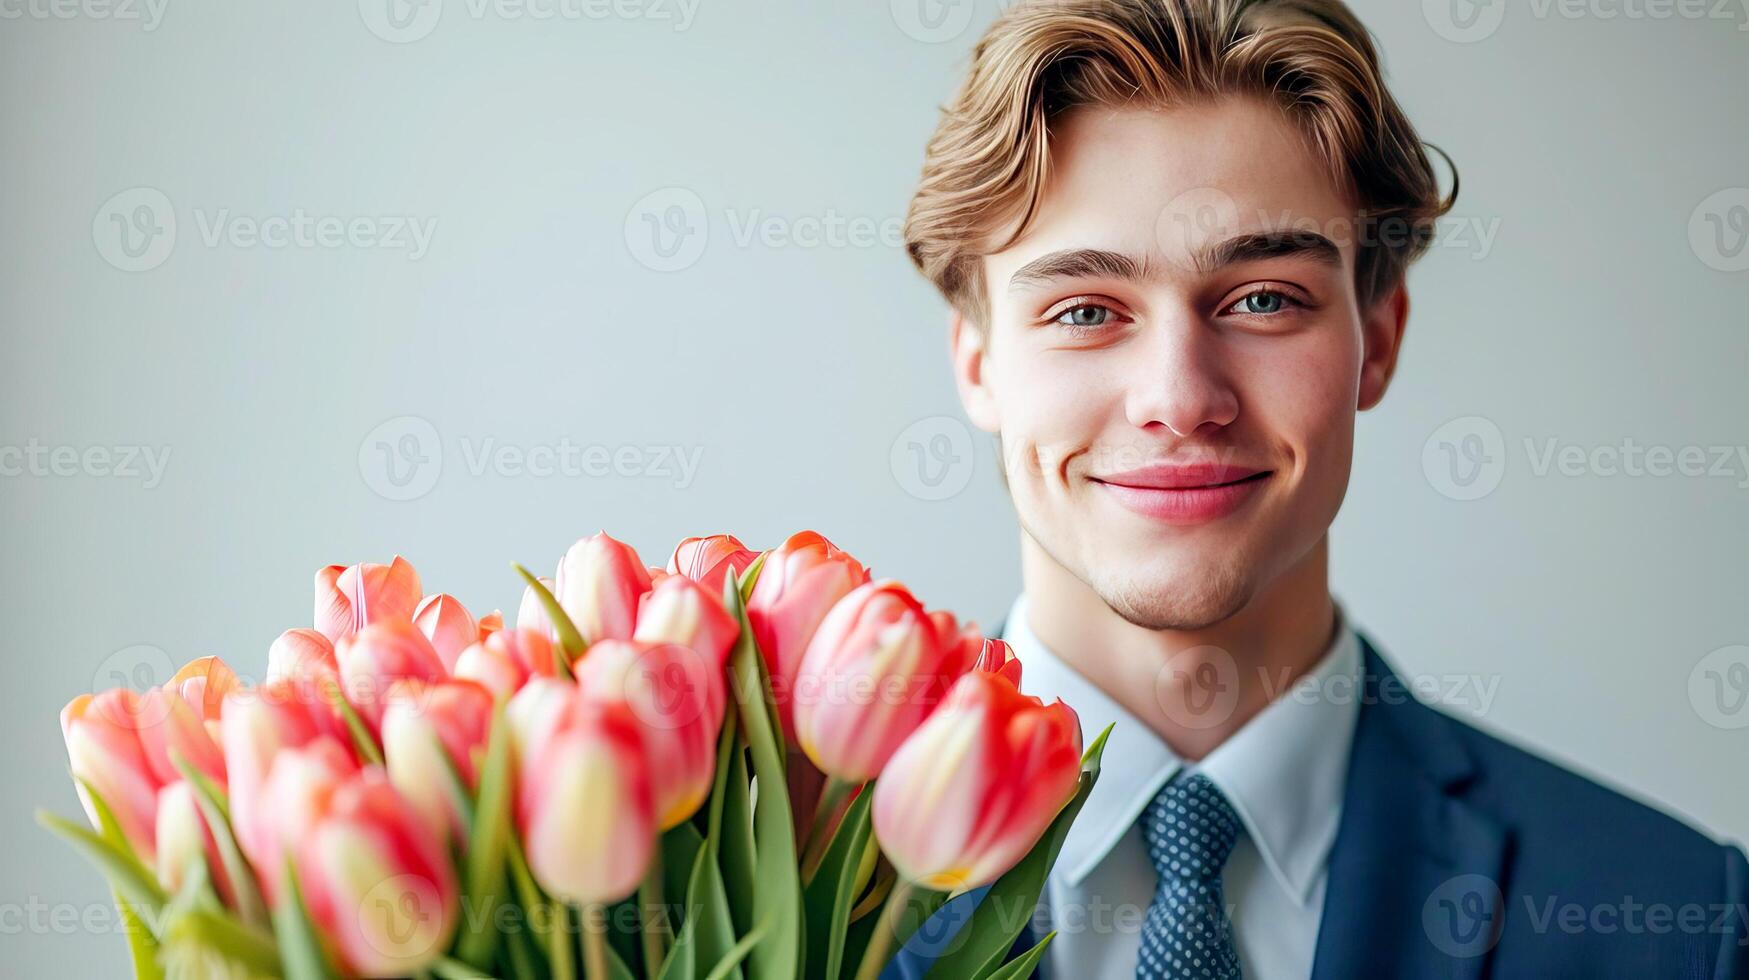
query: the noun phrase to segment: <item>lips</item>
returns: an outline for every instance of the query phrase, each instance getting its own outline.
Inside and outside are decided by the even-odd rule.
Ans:
[[[1202,524],[1233,513],[1253,497],[1272,475],[1273,471],[1222,463],[1186,463],[1182,464],[1156,464],[1132,470],[1090,478],[1093,483],[1127,509],[1151,519],[1175,526]]]

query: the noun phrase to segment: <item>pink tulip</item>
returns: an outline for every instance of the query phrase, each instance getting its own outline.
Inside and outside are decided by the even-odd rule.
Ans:
[[[585,698],[625,703],[643,728],[658,829],[665,832],[690,818],[704,801],[713,783],[717,739],[726,709],[727,690],[721,655],[674,643],[606,640],[594,645],[577,664],[577,682]],[[700,585],[675,575],[668,580],[702,592]]]
[[[875,783],[872,812],[875,835],[880,847],[903,878],[931,889],[955,891],[979,887],[997,879],[1030,851],[1077,788],[1082,750],[1078,718],[1060,700],[1047,707],[1037,698],[1024,695],[1002,674],[974,670],[958,680],[943,705],[900,746]]]
[[[556,637],[556,632],[544,605],[533,586],[526,586],[519,604],[516,622],[517,629],[531,630],[551,639]],[[539,577],[539,582],[550,592],[554,591],[555,585],[554,579],[547,577]]]
[[[524,733],[517,802],[517,821],[533,876],[551,895],[572,903],[613,902],[631,893],[645,876],[654,850],[657,831],[649,769],[641,726],[625,703],[583,698],[576,685],[551,679],[532,681],[511,705],[514,716],[519,703],[543,708],[521,721],[529,729]]]
[[[158,796],[155,832],[156,856],[156,871],[159,881],[168,892],[174,894],[181,888],[191,867],[197,862],[204,863],[206,872],[221,900],[228,906],[236,907],[235,889],[218,851],[217,841],[199,806],[192,786],[186,780],[179,780],[164,787]]]
[[[672,574],[679,574],[698,582],[718,596],[723,594],[726,577],[732,575],[738,578],[758,557],[758,552],[748,549],[733,535],[719,534],[703,537],[690,537],[680,542],[668,561],[666,571]]]
[[[767,556],[747,604],[747,613],[753,636],[765,660],[780,722],[789,741],[796,741],[793,703],[798,670],[811,639],[832,606],[870,578],[868,572],[858,561],[815,532],[805,530],[793,535]]]
[[[433,833],[412,805],[373,767],[349,777],[328,799],[297,845],[296,872],[312,924],[347,973],[367,977],[403,977],[420,973],[444,953],[461,918],[457,879],[441,837]]]
[[[419,577],[410,563],[397,556],[389,566],[367,563],[347,567],[333,564],[317,572],[315,582],[314,626],[335,644],[369,624],[387,620],[410,621],[423,593]]]
[[[270,682],[283,679],[294,679],[313,684],[325,679],[338,681],[339,671],[333,644],[322,632],[307,628],[297,628],[284,631],[269,648],[266,680]]]
[[[276,904],[283,893],[287,856],[295,859],[297,847],[337,791],[360,768],[349,751],[333,737],[323,735],[299,746],[285,748],[274,756],[259,795],[260,804],[251,810],[247,823],[240,823],[233,809],[233,824],[244,852],[256,870],[269,903]]]
[[[526,760],[530,748],[540,735],[556,728],[564,714],[573,707],[579,691],[574,681],[547,677],[532,677],[507,704],[506,716],[511,735],[514,755]]]
[[[518,628],[498,631],[463,651],[456,661],[452,676],[481,683],[497,696],[512,697],[533,676],[556,676],[555,652],[559,650],[545,635],[528,629]]]
[[[451,671],[461,651],[479,639],[480,630],[478,622],[457,599],[444,593],[425,597],[414,611],[413,622],[425,635],[438,655],[446,671]]]
[[[999,639],[986,639],[973,666],[975,670],[1002,675],[1017,689],[1021,686],[1022,665],[1009,644]]]
[[[374,733],[379,732],[382,714],[389,690],[395,682],[403,680],[439,681],[448,676],[443,663],[425,635],[409,621],[380,621],[364,628],[353,636],[341,641],[336,652],[345,696]]]
[[[173,760],[177,755],[219,785],[226,784],[224,760],[217,741],[220,715],[225,697],[241,686],[233,670],[216,657],[203,657],[186,664],[164,687],[151,689],[141,696],[139,738],[155,777],[162,785],[178,781],[183,777]]]
[[[495,696],[486,687],[468,680],[452,680],[432,685],[406,682],[391,693],[382,724],[384,758],[390,781],[441,836],[463,842],[466,829],[462,799],[457,799],[454,773],[469,796],[477,787],[479,762],[490,728]]]
[[[325,737],[339,747],[351,745],[350,735],[326,698],[313,698],[309,689],[287,678],[253,688],[236,691],[226,699],[220,723],[220,740],[226,767],[232,823],[243,851],[261,870],[272,866],[258,861],[268,845],[262,823],[264,787],[277,756]]]
[[[457,679],[471,681],[484,687],[496,697],[510,698],[519,690],[529,677],[528,671],[509,657],[488,647],[485,643],[476,643],[461,652],[457,659],[452,676]]]
[[[494,610],[493,612],[481,617],[478,622],[478,632],[475,642],[484,642],[488,637],[504,628],[504,619],[502,611]]]
[[[723,607],[720,597],[710,592],[706,586],[680,575],[671,575],[655,586],[645,599],[634,630],[633,639],[646,642],[679,644],[692,650],[720,673],[726,662],[731,647],[739,635],[739,624]]]
[[[97,808],[86,789],[87,784],[108,804],[124,836],[142,862],[154,864],[157,797],[162,781],[155,775],[139,735],[144,716],[141,698],[130,689],[118,688],[95,695],[83,694],[70,701],[60,715],[72,773],[79,781],[77,793],[94,827],[99,824]]]
[[[602,533],[580,540],[567,551],[555,577],[554,592],[561,606],[588,644],[607,639],[631,639],[642,597],[652,589],[651,576],[633,548]]]
[[[952,613],[944,610],[937,610],[929,613],[929,618],[936,628],[938,639],[943,647],[944,661],[951,676],[955,678],[973,667],[982,655],[987,641],[975,623],[969,621],[961,625]],[[945,687],[941,693],[945,696]]]
[[[832,608],[811,641],[798,672],[794,703],[796,735],[801,748],[823,772],[844,782],[859,783],[875,777],[901,742],[933,711],[954,681],[971,666],[959,642],[943,643],[936,624],[902,585],[889,579],[860,586]]]

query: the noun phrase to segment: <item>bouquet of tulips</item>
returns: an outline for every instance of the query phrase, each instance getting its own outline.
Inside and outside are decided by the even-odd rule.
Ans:
[[[193,660],[161,686],[77,696],[60,716],[73,776],[92,828],[43,812],[38,817],[104,871],[124,916],[137,977],[508,977],[780,980],[877,976],[905,940],[952,894],[991,886],[930,975],[979,979],[1027,976],[1051,939],[1010,958],[1072,819],[1097,777],[1100,739],[1084,754],[1076,714],[1019,693],[1020,665],[1005,645],[920,602],[811,531],[760,554],[727,535],[683,540],[664,569],[646,567],[632,548],[601,533],[573,545],[550,580],[530,575],[513,628],[496,612],[477,619],[451,595],[427,594],[409,562],[328,567],[317,573],[314,628],[289,629],[270,646],[264,679],[247,684],[218,657]]]

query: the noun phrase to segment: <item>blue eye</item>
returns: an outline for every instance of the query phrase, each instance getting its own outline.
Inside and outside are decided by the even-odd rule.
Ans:
[[[1104,325],[1110,321],[1113,312],[1108,308],[1095,305],[1080,305],[1065,311],[1053,321],[1064,326],[1079,328],[1096,328]]]
[[[1228,312],[1259,316],[1271,316],[1281,313],[1290,305],[1298,302],[1280,292],[1265,289],[1254,292],[1240,299],[1228,308]]]

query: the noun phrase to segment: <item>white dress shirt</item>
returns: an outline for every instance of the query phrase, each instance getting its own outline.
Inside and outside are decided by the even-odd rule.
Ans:
[[[1339,824],[1349,753],[1357,717],[1361,656],[1357,639],[1339,605],[1334,642],[1315,667],[1197,764],[1178,759],[1162,739],[1043,645],[1030,629],[1024,595],[1011,608],[1003,635],[1022,663],[1022,690],[1047,702],[1059,697],[1077,712],[1087,741],[1113,723],[1097,784],[1065,840],[1043,898],[1056,937],[1041,965],[1047,980],[1132,980],[1139,954],[1141,930],[1158,881],[1136,819],[1167,781],[1187,766],[1210,777],[1235,809],[1244,827],[1221,877],[1245,980],[1304,980],[1311,975],[1327,877],[1327,861]]]

